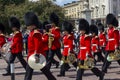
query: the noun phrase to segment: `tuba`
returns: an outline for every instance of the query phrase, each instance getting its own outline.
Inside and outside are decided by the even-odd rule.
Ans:
[[[46,59],[44,55],[40,54],[39,57],[39,63],[34,62],[36,61],[35,56],[36,53],[32,54],[28,59],[28,63],[31,68],[35,70],[39,70],[45,67],[46,63]]]
[[[120,59],[120,50],[115,50],[115,51],[108,54],[107,59],[109,61],[115,61]]]

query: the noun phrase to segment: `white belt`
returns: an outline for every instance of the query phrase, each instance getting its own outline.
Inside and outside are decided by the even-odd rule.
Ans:
[[[109,39],[107,40],[109,41],[116,40],[113,38]]]
[[[103,41],[103,39],[99,40],[102,41]]]
[[[86,49],[86,47],[80,47],[80,49]]]
[[[92,46],[97,46],[97,44],[92,44]]]
[[[63,47],[70,47],[67,45],[65,46]]]

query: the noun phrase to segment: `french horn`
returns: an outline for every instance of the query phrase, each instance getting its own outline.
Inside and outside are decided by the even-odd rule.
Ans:
[[[39,70],[45,67],[46,65],[46,59],[44,55],[40,54],[39,57],[39,63],[36,63],[35,54],[32,54],[28,59],[28,63],[31,68],[35,70]]]
[[[78,62],[78,67],[81,69],[92,69],[94,66],[94,59],[92,58],[88,58],[84,60],[84,64],[82,66],[81,62]]]
[[[115,50],[115,51],[108,54],[107,59],[109,61],[116,61],[120,59],[120,50]]]
[[[75,62],[76,60],[76,55],[72,53],[69,53],[69,54],[66,59],[65,56],[62,57],[62,61],[65,63],[71,63],[71,64]]]

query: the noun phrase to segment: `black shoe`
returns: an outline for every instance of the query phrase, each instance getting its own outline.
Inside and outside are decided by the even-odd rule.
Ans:
[[[8,76],[12,74],[10,73],[6,73],[2,74],[4,76]]]
[[[99,76],[99,80],[104,80],[104,73],[102,72],[103,73]]]
[[[65,75],[60,74],[58,75],[56,76],[58,77],[64,77]]]
[[[56,68],[60,67],[59,66],[59,62],[56,63]]]

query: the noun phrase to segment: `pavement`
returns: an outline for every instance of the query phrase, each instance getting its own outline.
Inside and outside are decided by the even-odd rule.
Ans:
[[[105,74],[105,80],[120,80],[120,67],[117,62],[112,62],[112,65],[111,63],[109,70],[108,68],[108,72],[109,73]],[[64,77],[57,77],[57,74],[59,74],[60,68],[55,68],[54,64],[51,69],[52,74],[58,79],[56,80],[76,80],[76,70],[71,64],[71,68],[70,70],[66,72],[66,76]],[[19,63],[15,63],[15,80],[24,80],[25,72],[25,71],[20,63],[18,62]],[[5,69],[7,66],[6,62],[2,59],[0,59],[0,80],[11,80],[11,76],[2,76],[3,73],[6,73]],[[90,70],[86,70],[83,76],[83,80],[99,80],[99,78],[94,75]],[[45,76],[40,72],[42,71],[34,71],[33,75],[32,80],[47,80]],[[101,71],[102,62],[98,62],[96,67],[98,67]]]

